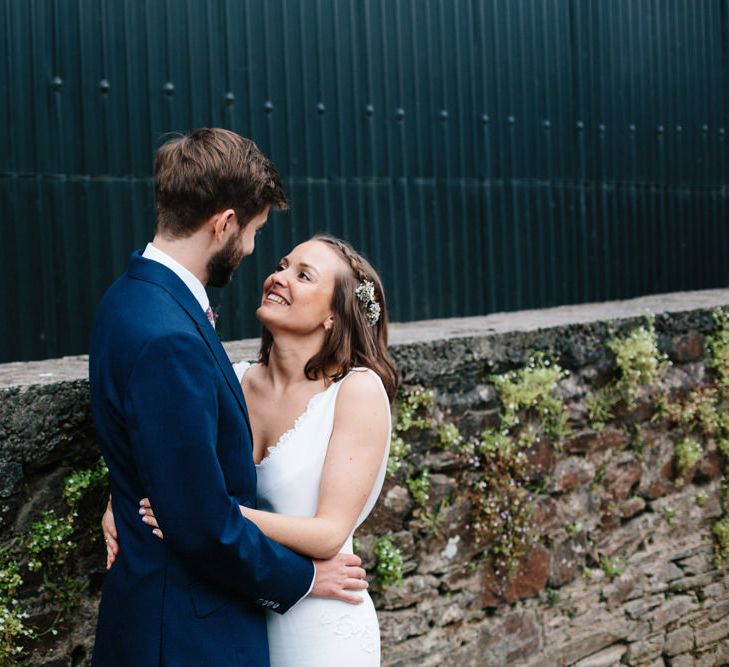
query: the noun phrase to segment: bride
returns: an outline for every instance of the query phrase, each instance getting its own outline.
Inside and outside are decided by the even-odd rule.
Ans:
[[[387,349],[387,317],[381,280],[371,265],[347,243],[322,234],[294,248],[264,282],[261,304],[256,313],[264,327],[258,364],[235,364],[250,412],[258,483],[258,509],[240,506],[242,514],[273,539],[303,555],[325,560],[340,552],[352,553],[352,534],[372,510],[384,480],[390,437],[390,405],[397,391],[398,377]],[[379,630],[374,606],[366,590],[350,592],[350,603],[308,596],[283,615],[266,612],[271,666],[340,665],[369,667],[380,663]],[[142,520],[152,527],[156,536],[164,537],[146,498],[141,503]],[[113,516],[108,508],[102,523],[105,534],[113,534]],[[109,542],[109,566],[113,562],[118,546]]]

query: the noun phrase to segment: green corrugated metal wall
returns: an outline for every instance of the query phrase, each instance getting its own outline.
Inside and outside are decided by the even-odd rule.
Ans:
[[[315,231],[326,230],[344,236],[367,253],[384,276],[394,320],[455,316],[727,285],[727,145],[729,74],[729,2],[719,0],[0,0],[3,63],[0,69],[0,265],[4,319],[0,334],[0,362],[84,352],[94,308],[107,285],[124,267],[129,253],[149,240],[153,231],[151,169],[154,151],[166,132],[213,125],[226,126],[255,139],[285,175],[293,209],[268,225],[255,256],[245,261],[232,286],[212,299],[221,301],[224,338],[257,335],[253,314],[261,281],[280,254]]]

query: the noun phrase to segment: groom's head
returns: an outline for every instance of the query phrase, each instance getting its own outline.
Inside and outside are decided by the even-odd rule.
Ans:
[[[255,233],[265,222],[269,209],[287,209],[287,200],[276,168],[251,140],[221,128],[201,128],[186,136],[178,137],[164,144],[158,151],[155,164],[155,202],[158,234],[170,240],[186,239],[202,232],[210,239],[211,253],[207,263],[208,285],[223,286],[229,282],[233,272],[243,258],[253,251]]]

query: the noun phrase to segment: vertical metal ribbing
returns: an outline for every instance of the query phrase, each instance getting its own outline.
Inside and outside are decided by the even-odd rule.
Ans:
[[[438,296],[432,300],[432,314],[437,317],[441,317],[445,306],[443,297],[453,268],[449,261],[447,239],[450,234],[451,223],[445,211],[446,203],[443,191],[447,168],[444,153],[442,132],[437,122],[437,111],[442,103],[442,93],[440,89],[443,77],[442,62],[439,44],[442,27],[437,15],[437,0],[430,0],[425,10],[426,30],[423,46],[427,53],[427,69],[429,73],[426,102],[421,112],[408,108],[410,116],[421,115],[428,131],[429,155],[429,163],[426,167],[427,180],[427,195],[431,200],[433,206],[426,210],[426,218],[429,230],[428,250],[433,266],[438,266],[431,276],[431,294]],[[448,220],[448,224],[438,222]]]
[[[468,3],[462,12],[456,14],[457,35],[456,43],[459,48],[459,89],[460,107],[458,133],[458,144],[464,146],[459,167],[461,183],[462,201],[461,223],[462,233],[462,255],[467,258],[468,265],[465,279],[468,285],[467,300],[465,313],[469,315],[484,312],[486,305],[483,293],[484,284],[482,247],[483,243],[483,232],[479,198],[479,174],[477,157],[480,126],[478,105],[475,83],[478,79],[476,73],[477,53],[475,49],[476,17],[472,3]]]
[[[455,3],[442,0],[194,0],[146,2],[128,0],[0,2],[0,34],[5,36],[0,88],[8,102],[0,111],[0,125],[14,128],[0,137],[0,205],[14,223],[3,226],[3,276],[35,287],[32,294],[7,294],[5,307],[21,325],[16,335],[0,337],[0,353],[6,359],[83,352],[95,302],[134,249],[150,239],[154,220],[151,174],[154,150],[167,132],[221,124],[253,138],[271,156],[286,180],[293,210],[276,220],[264,235],[256,257],[245,262],[233,286],[219,295],[227,311],[222,330],[227,337],[255,335],[259,327],[253,316],[258,287],[276,255],[320,228],[344,235],[369,255],[385,276],[393,320],[439,317],[726,284],[725,262],[729,115],[729,0],[467,0]]]
[[[453,149],[450,133],[450,116],[446,119],[443,115],[452,99],[452,81],[457,75],[450,69],[453,65],[450,58],[453,54],[448,48],[449,24],[449,16],[442,0],[433,0],[433,21],[437,28],[433,36],[434,54],[437,64],[434,70],[438,75],[435,81],[437,91],[434,97],[434,106],[428,110],[428,116],[438,136],[436,166],[440,168],[436,171],[437,183],[436,190],[439,202],[439,210],[444,219],[450,221],[450,225],[435,225],[434,230],[443,266],[439,273],[443,278],[440,288],[442,295],[450,294],[450,299],[456,309],[462,310],[462,293],[460,285],[456,285],[458,269],[463,260],[457,253],[458,246],[457,237],[458,221],[456,217],[454,202],[455,196],[453,166]],[[446,308],[445,303],[441,303],[441,308]],[[417,114],[418,109],[411,112]],[[438,315],[443,316],[443,311]]]
[[[704,74],[701,59],[701,45],[694,41],[689,47],[692,55],[690,79],[694,82],[692,99],[694,108],[692,115],[695,153],[694,158],[694,169],[692,177],[692,185],[704,182],[706,171],[706,154],[709,125],[707,100],[701,97]],[[696,286],[699,267],[703,259],[696,250],[694,244],[687,243],[687,249],[686,260],[688,269],[687,284],[691,289]],[[701,222],[704,216],[698,199],[691,208],[690,226],[697,241],[701,233]],[[690,18],[687,25],[690,29],[689,39],[698,37],[701,17],[699,13],[701,9],[694,6],[690,3]],[[699,100],[703,101],[702,105]]]
[[[384,178],[378,179],[378,199],[381,203],[381,218],[390,220],[390,224],[382,227],[375,244],[369,251],[370,256],[374,253],[380,258],[379,265],[380,272],[387,284],[396,284],[401,267],[398,259],[403,256],[397,250],[405,234],[398,220],[396,200],[396,188],[404,173],[401,158],[401,147],[405,142],[409,123],[386,124],[384,155]],[[401,48],[396,28],[399,5],[388,7],[386,1],[379,4],[379,29],[382,39],[382,84],[387,106],[391,105],[393,100],[398,100],[398,104],[404,104],[403,92],[398,75]],[[389,306],[400,311],[404,293],[392,292],[389,296]]]
[[[331,8],[331,21],[333,36],[333,102],[337,110],[336,125],[332,139],[332,169],[333,183],[330,191],[334,201],[334,211],[337,233],[344,238],[352,238],[351,209],[348,197],[348,184],[353,181],[355,160],[348,157],[355,143],[355,124],[356,112],[353,102],[351,91],[352,82],[347,80],[344,73],[348,68],[348,62],[351,52],[347,46],[352,37],[348,32],[349,25],[346,19],[346,11],[342,13],[342,6],[334,1]]]
[[[413,268],[409,275],[412,284],[420,287],[410,289],[410,297],[412,305],[411,317],[416,317],[413,313],[422,312],[425,318],[431,316],[428,292],[432,273],[428,269],[427,254],[430,238],[426,216],[426,172],[427,153],[428,145],[427,138],[428,130],[426,122],[421,114],[417,114],[414,119],[410,135],[412,143],[408,151],[408,182],[406,186],[410,196],[408,203],[409,218],[403,222],[413,229],[411,237],[412,245],[410,252],[413,257]],[[411,86],[410,105],[416,108],[422,108],[424,103],[424,90],[429,83],[425,78],[416,76],[423,48],[421,33],[422,15],[416,6],[416,1],[408,0],[408,13],[403,13],[402,22],[409,26],[408,34],[410,39],[409,64],[406,74]]]
[[[8,128],[14,126],[14,111],[12,101],[8,96],[12,86],[14,60],[12,53],[11,9],[9,0],[4,0],[0,5],[0,54],[3,60],[0,66],[0,94],[6,103],[0,106],[0,127]],[[15,193],[17,178],[15,155],[16,140],[12,132],[2,132],[0,136],[0,173],[4,172],[5,176],[0,176],[0,210],[4,211],[11,219],[15,219],[16,200]],[[14,225],[7,225],[4,241],[0,245],[0,263],[15,270],[14,248],[16,243]],[[0,311],[5,312],[7,321],[13,322],[18,321],[17,301],[14,294],[17,290],[5,289],[0,297]],[[9,349],[12,344],[11,327],[3,326],[0,330],[0,351]]]
[[[729,231],[723,221],[727,221],[727,202],[729,195],[729,86],[729,0],[722,0],[720,10],[720,22],[721,37],[720,41],[722,70],[721,77],[722,104],[721,108],[722,126],[725,130],[720,142],[721,158],[721,182],[723,187],[717,194],[718,205],[717,216],[719,220],[720,233],[718,246],[723,249],[729,246]],[[720,270],[729,281],[729,271],[724,265]]]
[[[492,176],[492,146],[490,134],[490,124],[493,113],[488,88],[490,66],[486,25],[487,18],[484,3],[479,3],[476,8],[477,21],[474,22],[474,42],[477,46],[475,60],[477,64],[473,81],[476,91],[474,96],[479,106],[476,122],[480,123],[476,157],[475,174],[478,179],[479,188],[478,209],[480,213],[479,225],[483,231],[480,249],[482,261],[479,267],[479,276],[485,312],[495,310],[497,288],[494,280],[490,279],[495,262],[494,215],[492,203],[492,189],[490,185]]]
[[[448,115],[442,122],[448,124],[455,177],[453,182],[451,196],[456,203],[455,220],[459,235],[455,248],[455,254],[461,258],[451,290],[457,294],[463,293],[462,302],[457,306],[460,312],[467,314],[476,312],[475,300],[478,293],[472,256],[472,250],[474,243],[474,223],[469,204],[469,188],[473,172],[466,167],[473,149],[471,129],[475,126],[469,113],[467,87],[470,91],[471,85],[466,86],[464,79],[469,76],[468,63],[471,59],[470,48],[464,58],[464,44],[470,47],[465,33],[470,5],[466,4],[459,12],[453,4],[449,6],[452,24],[450,43],[454,56],[451,60],[455,72],[451,78],[454,85],[454,90],[445,110]]]
[[[389,231],[389,238],[392,272],[388,284],[408,284],[408,290],[390,291],[388,295],[388,306],[404,313],[404,317],[411,317],[415,309],[415,291],[412,286],[416,281],[414,260],[416,239],[413,233],[413,222],[410,202],[412,177],[411,162],[407,147],[414,144],[413,140],[417,133],[417,126],[413,123],[399,127],[397,142],[393,149],[393,160],[397,166],[390,187],[389,193],[392,222]],[[413,56],[411,42],[412,30],[407,30],[405,17],[410,1],[406,0],[397,2],[390,28],[395,47],[392,79],[397,98],[408,101],[408,105],[413,105],[413,94],[407,83],[413,78],[406,76],[405,71]]]
[[[325,7],[326,0],[316,0],[316,45],[317,60],[316,64],[317,94],[317,112],[319,120],[319,130],[320,182],[317,186],[319,206],[317,231],[321,229],[337,230],[333,227],[332,204],[330,195],[331,179],[334,174],[331,170],[331,148],[335,140],[336,117],[338,112],[332,84],[331,69],[333,54],[332,32],[329,24],[331,17],[331,10]]]
[[[365,170],[363,182],[363,221],[360,242],[367,253],[372,256],[372,249],[377,247],[379,234],[376,223],[378,219],[379,208],[377,200],[377,190],[378,178],[380,174],[378,136],[386,131],[385,126],[390,120],[387,104],[388,100],[378,80],[378,60],[382,55],[380,45],[375,42],[378,29],[376,23],[376,10],[379,2],[364,3],[362,10],[363,43],[367,57],[363,58],[364,70],[363,84],[367,92],[366,96],[376,108],[383,108],[384,114],[378,114],[376,122],[368,123],[365,127]]]
[[[11,10],[10,0],[4,0],[0,5],[0,38],[2,46],[0,53],[3,60],[0,69],[0,94],[5,102],[0,107],[0,127],[7,128],[14,127],[13,101],[10,97],[10,92],[14,87],[13,79],[16,65],[13,53],[13,40]],[[16,170],[15,157],[15,148],[16,140],[13,132],[0,132],[0,172],[9,173]]]

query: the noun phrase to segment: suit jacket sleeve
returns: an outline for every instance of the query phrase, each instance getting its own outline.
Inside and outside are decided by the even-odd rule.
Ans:
[[[281,613],[286,611],[309,591],[314,574],[313,563],[266,537],[256,526],[241,515],[237,502],[228,494],[216,452],[218,437],[218,393],[221,389],[219,369],[202,339],[192,334],[176,334],[151,341],[140,354],[128,380],[124,403],[135,461],[169,548],[177,553],[200,578]]]

